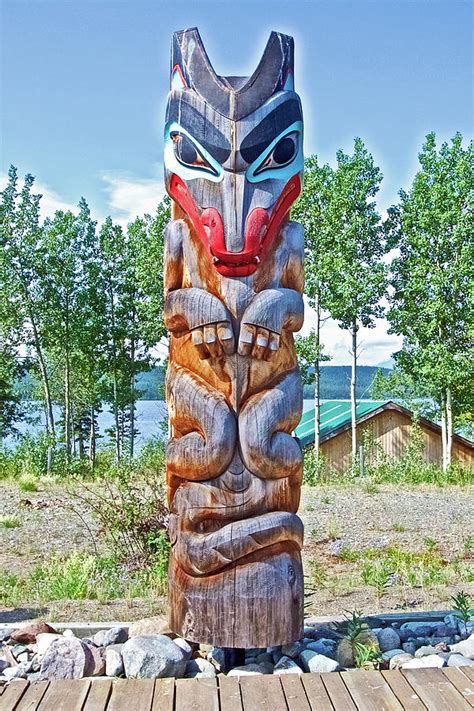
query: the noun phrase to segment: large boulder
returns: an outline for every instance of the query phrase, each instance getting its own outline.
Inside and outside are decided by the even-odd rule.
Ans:
[[[460,654],[470,659],[474,659],[474,634],[471,634],[467,639],[459,642],[450,646],[451,652],[455,653]]]
[[[90,648],[80,640],[76,638],[64,637],[52,641],[45,653],[42,659],[40,669],[40,680],[80,679],[88,675],[88,671],[94,668],[95,664]]]
[[[446,660],[441,657],[437,655],[430,655],[419,658],[415,658],[401,665],[402,669],[429,668],[440,668],[446,666]]]
[[[308,672],[328,672],[337,671],[341,668],[338,662],[328,657],[308,649],[307,649],[302,652],[298,658],[304,670]]]
[[[21,628],[15,630],[10,636],[10,640],[18,643],[29,644],[35,642],[38,634],[43,633],[56,633],[56,630],[43,620],[38,620]]]
[[[131,638],[122,646],[122,655],[126,677],[137,678],[158,678],[171,677],[180,678],[184,676],[186,670],[187,656],[185,652],[168,637],[164,635],[139,635]]]

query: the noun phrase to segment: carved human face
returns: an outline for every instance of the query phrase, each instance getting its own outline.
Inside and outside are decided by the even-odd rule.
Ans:
[[[300,99],[293,89],[292,74],[288,75],[284,86],[249,114],[237,120],[224,115],[212,107],[198,92],[187,86],[179,65],[173,68],[166,116],[164,157],[167,191],[184,212],[198,237],[205,246],[211,262],[219,273],[225,276],[247,276],[255,272],[267,254],[301,188],[300,177],[303,167],[303,126]],[[225,92],[237,96],[240,90],[227,84]]]

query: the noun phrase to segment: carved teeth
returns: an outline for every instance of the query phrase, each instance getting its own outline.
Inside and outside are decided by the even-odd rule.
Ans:
[[[260,259],[257,255],[255,258],[255,263],[259,264],[260,263]]]

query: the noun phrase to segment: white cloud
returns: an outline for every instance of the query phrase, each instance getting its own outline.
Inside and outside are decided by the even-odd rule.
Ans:
[[[153,214],[158,204],[165,194],[163,181],[149,178],[140,178],[125,172],[116,173],[105,172],[100,176],[105,184],[105,190],[108,195],[108,202],[112,218],[124,226],[137,216],[141,216],[146,213]]]
[[[40,203],[40,214],[41,218],[52,217],[57,210],[66,211],[76,211],[77,205],[65,201],[53,190],[43,183],[35,181],[32,190],[33,194],[41,194],[42,196]],[[3,190],[6,186],[8,181],[8,177],[5,173],[0,176],[0,190]],[[20,178],[18,186],[20,190],[23,184],[23,180]]]
[[[377,319],[375,328],[371,329],[361,327],[358,334],[359,352],[359,365],[377,365],[390,359],[391,354],[401,349],[402,337],[387,333],[389,325],[386,319]],[[350,364],[351,358],[350,352],[351,348],[351,338],[349,332],[341,329],[333,319],[327,318],[322,325],[321,332],[321,339],[325,352],[332,357],[330,365],[345,365]],[[305,321],[301,333],[306,336],[315,325],[316,316],[314,310],[310,307],[305,298]]]

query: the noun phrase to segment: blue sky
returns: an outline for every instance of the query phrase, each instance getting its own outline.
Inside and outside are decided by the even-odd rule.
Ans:
[[[472,69],[472,3],[465,0],[343,0],[296,2],[268,0],[121,1],[115,0],[2,0],[2,174],[12,162],[23,172],[33,172],[45,196],[45,211],[76,204],[83,194],[99,219],[110,213],[123,221],[151,207],[162,192],[162,124],[169,81],[169,42],[173,31],[197,24],[214,67],[221,74],[250,74],[256,66],[271,29],[293,34],[296,42],[296,87],[302,97],[305,114],[305,153],[317,152],[323,160],[333,162],[337,148],[350,149],[354,135],[362,136],[385,176],[379,200],[381,211],[395,201],[399,187],[407,187],[415,171],[417,154],[425,134],[433,129],[443,141],[458,131],[470,138],[473,124]],[[386,336],[384,322],[367,336],[370,348],[362,362],[380,362],[398,342]],[[348,362],[345,338],[328,329],[328,340],[336,362]]]

